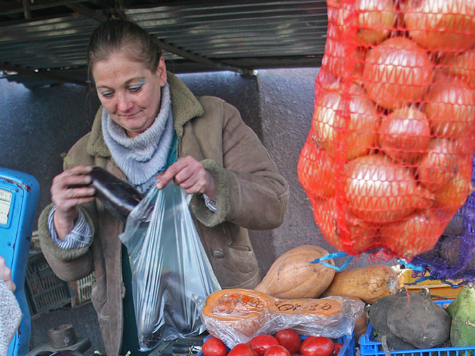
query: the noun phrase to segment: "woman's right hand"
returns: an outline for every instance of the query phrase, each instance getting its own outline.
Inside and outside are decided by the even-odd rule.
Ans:
[[[14,292],[16,288],[15,284],[12,280],[12,276],[10,268],[6,266],[5,261],[5,260],[1,255],[0,257],[0,279],[4,281],[11,291]]]
[[[90,202],[94,199],[95,189],[90,186],[91,178],[88,174],[92,171],[92,166],[80,165],[68,169],[54,178],[51,189],[52,200],[56,206],[56,210],[54,214],[54,225],[59,239],[62,240],[71,232],[74,226],[74,221],[77,215],[77,206],[83,204]]]

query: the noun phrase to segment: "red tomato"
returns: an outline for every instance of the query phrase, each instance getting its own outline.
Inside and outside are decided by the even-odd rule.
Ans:
[[[332,340],[326,337],[316,337],[310,336],[303,341],[300,347],[300,354],[306,356],[332,356],[334,348],[334,344]]]
[[[281,345],[275,345],[270,347],[265,351],[264,356],[291,356],[290,352],[283,346]]]
[[[253,350],[252,350],[248,344],[241,343],[243,344],[238,344],[234,346],[228,354],[228,356],[257,356],[257,353]]]
[[[279,345],[279,341],[274,337],[270,335],[266,334],[262,335],[259,335],[250,340],[249,345],[251,349],[255,351],[258,355],[259,356],[263,356],[266,350],[272,346]]]
[[[227,350],[225,344],[219,339],[214,337],[210,337],[203,343],[202,347],[202,351],[204,355],[205,356],[226,356],[227,354]]]
[[[291,354],[294,354],[299,352],[301,342],[300,337],[294,330],[288,329],[285,329],[281,330],[276,333],[275,337],[278,341],[280,345],[284,346]]]
[[[343,344],[341,343],[335,343],[334,345],[333,356],[337,356],[343,346]]]

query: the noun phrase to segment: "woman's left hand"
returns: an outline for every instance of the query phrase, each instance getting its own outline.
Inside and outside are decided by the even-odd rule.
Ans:
[[[172,178],[175,185],[179,185],[189,194],[200,193],[205,194],[212,200],[216,201],[216,188],[214,179],[210,172],[205,169],[204,168],[201,163],[191,156],[187,156],[179,159],[167,169],[164,173],[157,175],[157,189],[163,189]]]

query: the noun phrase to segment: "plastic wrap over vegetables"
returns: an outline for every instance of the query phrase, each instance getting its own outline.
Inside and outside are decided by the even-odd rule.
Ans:
[[[131,213],[127,219],[125,231],[119,237],[128,249],[132,274],[133,297],[140,350],[145,351],[152,349],[164,341],[195,335],[205,331],[200,319],[201,312],[207,297],[213,292],[221,290],[196,230],[187,203],[187,194],[183,189],[170,183],[163,190],[158,190],[154,187]]]
[[[241,343],[248,343],[254,336],[266,334],[274,334],[281,329],[291,329],[302,335],[336,338],[346,335],[351,335],[354,329],[356,320],[362,316],[364,311],[364,305],[362,301],[344,297],[330,297],[318,299],[286,299],[276,298],[264,293],[253,290],[243,289],[224,289],[209,296],[203,309],[202,318],[203,323],[210,334],[222,340],[229,348]]]
[[[329,21],[325,52],[315,86],[315,102],[311,128],[298,162],[299,180],[310,199],[315,219],[325,239],[337,249],[352,256],[381,249],[388,258],[397,257],[411,261],[415,256],[432,249],[451,219],[467,200],[471,187],[472,159],[475,143],[475,0],[327,0]]]

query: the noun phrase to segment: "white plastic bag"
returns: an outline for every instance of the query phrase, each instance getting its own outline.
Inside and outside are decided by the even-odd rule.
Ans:
[[[187,203],[187,193],[181,188],[170,183],[162,191],[153,187],[142,201],[129,215],[124,233],[120,234],[120,239],[128,249],[132,274],[132,288],[140,351],[149,351],[165,341],[201,334],[205,329],[200,320],[201,312],[208,296],[212,293],[221,289],[212,269],[193,222]]]

